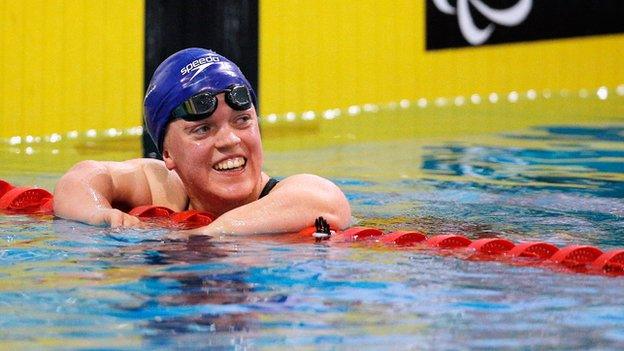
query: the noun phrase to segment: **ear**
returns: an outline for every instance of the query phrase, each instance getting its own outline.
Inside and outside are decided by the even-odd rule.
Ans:
[[[163,153],[163,159],[165,163],[165,165],[168,170],[172,170],[176,168],[175,162],[166,148],[164,148]]]

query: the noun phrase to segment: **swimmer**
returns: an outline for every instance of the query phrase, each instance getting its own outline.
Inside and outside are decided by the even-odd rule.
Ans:
[[[239,234],[294,233],[313,224],[318,216],[322,216],[332,228],[343,229],[347,227],[351,218],[350,206],[343,192],[329,180],[310,174],[292,175],[278,182],[262,171],[263,153],[257,113],[257,98],[252,88],[237,66],[226,58],[212,51],[199,48],[190,48],[175,53],[160,64],[154,73],[144,98],[144,116],[147,129],[164,160],[136,159],[120,162],[82,161],[69,170],[59,181],[54,191],[54,209],[57,216],[90,224],[114,227],[136,226],[140,219],[125,212],[140,205],[156,205],[168,207],[175,211],[195,210],[208,212],[218,216],[212,223],[193,232],[206,235]]]

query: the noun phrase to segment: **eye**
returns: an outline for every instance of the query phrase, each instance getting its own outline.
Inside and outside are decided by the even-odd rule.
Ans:
[[[235,122],[235,124],[239,127],[245,127],[251,124],[252,118],[250,115],[244,114],[236,117]]]
[[[209,125],[203,124],[198,126],[197,127],[192,129],[191,132],[193,134],[197,134],[201,135],[206,134],[210,132],[211,128]]]

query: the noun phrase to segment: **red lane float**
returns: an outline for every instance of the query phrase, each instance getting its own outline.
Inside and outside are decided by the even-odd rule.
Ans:
[[[515,244],[506,239],[496,238],[484,238],[473,241],[467,248],[467,250],[471,255],[468,259],[475,260],[488,260],[500,258],[503,258],[503,255],[515,247]]]
[[[426,240],[426,235],[418,231],[396,231],[394,232],[380,236],[379,239],[380,242],[386,244],[393,244],[399,246],[412,246],[416,244],[421,243]]]
[[[195,228],[207,225],[211,223],[216,217],[210,213],[206,212],[202,212],[194,210],[189,210],[181,212],[173,213],[169,218],[174,222],[180,224],[187,228]]]
[[[175,212],[168,208],[162,206],[146,205],[142,205],[144,206],[139,206],[132,209],[128,214],[138,217],[142,219],[154,219],[169,218]]]
[[[52,214],[52,201],[53,195],[44,189],[28,187],[15,187],[5,192],[0,199],[0,210],[6,211],[11,213],[30,214]]]
[[[618,276],[624,275],[624,249],[618,249],[604,253],[592,262],[590,264],[590,273]]]
[[[0,198],[10,190],[14,188],[11,184],[5,181],[0,179]]]
[[[494,238],[484,238],[473,241],[468,247],[469,250],[473,250],[480,253],[484,254],[493,255],[499,255],[511,250],[516,246],[510,241],[506,239]]]
[[[509,251],[508,255],[512,257],[532,259],[540,260],[544,260],[548,259],[554,255],[559,249],[555,246],[551,244],[543,242],[524,242],[517,245]]]
[[[381,230],[373,228],[363,227],[352,227],[340,232],[339,232],[334,235],[335,239],[344,242],[353,242],[366,240],[381,236],[383,233]]]
[[[443,235],[437,235],[430,238],[426,240],[425,244],[430,247],[442,249],[456,249],[468,247],[471,243],[471,240],[464,236],[459,234],[445,234]]]
[[[554,269],[561,272],[571,272],[612,276],[624,276],[624,248],[605,252],[593,246],[577,245],[560,248],[545,242],[524,242],[516,244],[504,238],[486,238],[473,241],[461,234],[445,234],[428,237],[420,231],[397,231],[386,234],[379,229],[366,227],[354,227],[341,231],[332,230],[324,221],[326,236],[332,243],[353,243],[358,242],[389,247],[411,247],[411,249],[424,249],[443,254],[454,254],[458,257],[473,260],[490,260],[505,261],[511,264],[528,265],[535,265]],[[9,214],[53,214],[53,195],[44,189],[29,187],[15,187],[9,183],[0,179],[0,211]],[[144,220],[164,226],[187,229],[196,228],[210,224],[216,217],[212,214],[193,210],[177,212],[162,206],[147,205],[134,208],[128,213]],[[320,241],[317,227],[313,226],[304,229],[297,234],[300,238]]]
[[[53,207],[54,201],[53,197],[51,197],[43,202],[40,207],[40,213],[42,213],[52,215],[54,214],[54,209]]]
[[[214,220],[215,216],[207,212],[203,212],[194,210],[189,210],[180,212],[176,212],[164,206],[148,205],[135,207],[128,213],[138,217],[142,220],[160,224],[164,226],[172,226],[181,227],[184,229],[192,229],[207,225],[211,223]]]
[[[593,246],[579,245],[574,245],[565,247],[556,252],[548,261],[555,264],[559,265],[576,272],[583,273],[588,271],[590,264],[603,254],[601,250]]]

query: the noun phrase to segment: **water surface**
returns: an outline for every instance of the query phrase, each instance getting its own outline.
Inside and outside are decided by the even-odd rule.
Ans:
[[[185,243],[163,240],[167,229],[107,229],[46,217],[0,216],[0,338],[4,349],[139,349],[399,349],[618,349],[624,347],[624,278],[570,274],[539,268],[514,266],[493,262],[475,262],[418,251],[336,246],[306,242],[296,244],[250,238],[198,238]],[[472,238],[497,235],[516,241],[543,240],[561,246],[572,244],[593,244],[604,250],[624,246],[624,125],[558,126],[546,126],[509,133],[449,139],[420,139],[352,144],[311,150],[271,152],[266,155],[266,172],[279,177],[302,172],[324,175],[339,184],[351,202],[355,224],[375,226],[385,230],[420,229],[429,234],[460,232]],[[51,188],[59,174],[4,172],[1,176],[17,184],[38,184]]]

